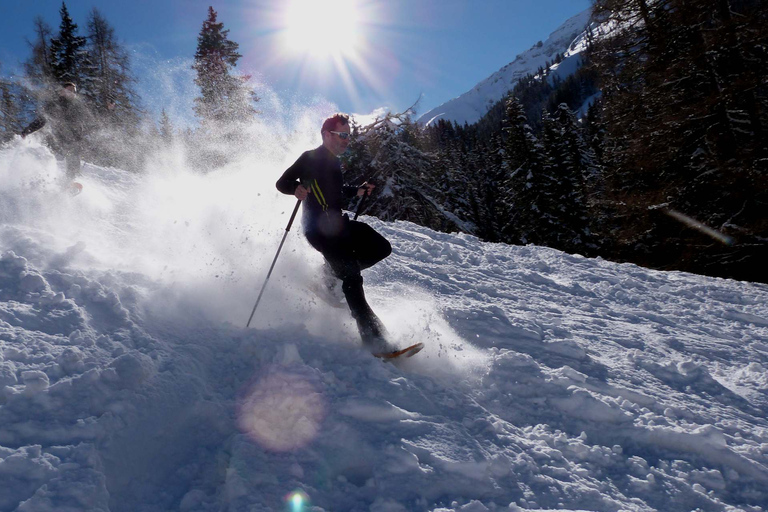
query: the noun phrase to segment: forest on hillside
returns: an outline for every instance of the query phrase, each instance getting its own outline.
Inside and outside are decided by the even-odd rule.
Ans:
[[[392,195],[371,202],[366,211],[386,219],[406,219],[441,230],[462,230],[492,242],[544,245],[571,252],[662,269],[679,270],[768,283],[764,262],[768,257],[768,5],[758,0],[716,0],[677,0],[599,0],[594,3],[588,49],[578,72],[561,81],[548,71],[560,61],[559,54],[535,75],[526,77],[477,124],[460,126],[442,121],[423,129],[403,122],[360,131],[363,136],[347,155],[350,168],[362,169],[386,182]]]
[[[578,71],[564,80],[549,72],[560,63],[561,54],[522,81],[477,124],[461,126],[443,121],[425,127],[413,122],[416,109],[387,115],[366,126],[354,126],[352,144],[343,159],[349,182],[375,181],[378,192],[361,207],[382,220],[408,220],[437,230],[467,232],[489,242],[542,245],[594,257],[745,280],[768,282],[762,266],[768,255],[768,23],[768,7],[762,0],[595,0],[587,50]],[[190,166],[203,173],[247,152],[249,134],[243,127],[259,119],[258,102],[247,77],[235,69],[241,53],[212,7],[202,22],[193,66],[200,95],[194,100],[198,126],[179,131],[165,112],[145,112],[136,93],[130,59],[105,17],[94,7],[82,32],[62,3],[58,32],[39,19],[34,20],[35,37],[21,77],[0,77],[0,143],[12,140],[56,93],[62,82],[74,82],[91,115],[83,160],[142,172],[145,155],[173,146],[183,148]]]

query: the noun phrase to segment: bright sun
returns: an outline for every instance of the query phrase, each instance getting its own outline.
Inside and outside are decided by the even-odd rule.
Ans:
[[[291,0],[285,14],[285,44],[290,51],[303,55],[310,55],[317,58],[322,57],[350,57],[354,52],[359,21],[355,0]]]

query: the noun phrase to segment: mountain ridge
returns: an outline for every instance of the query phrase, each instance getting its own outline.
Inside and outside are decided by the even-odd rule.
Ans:
[[[560,52],[566,57],[558,66],[556,74],[563,78],[574,72],[581,60],[580,54],[586,47],[586,30],[591,14],[590,8],[565,21],[561,26],[551,33],[545,41],[539,41],[528,50],[520,54],[511,62],[481,81],[470,90],[419,116],[417,122],[427,125],[438,119],[448,120],[460,124],[474,124],[486,114],[490,108],[512,90],[519,80],[529,74],[535,74],[540,67],[545,67],[547,62],[552,60]]]

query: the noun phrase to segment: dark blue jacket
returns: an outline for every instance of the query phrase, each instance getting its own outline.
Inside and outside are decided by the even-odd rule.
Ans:
[[[304,152],[293,165],[287,169],[276,183],[277,190],[285,194],[293,195],[298,185],[302,184],[311,191],[303,205],[303,222],[304,230],[307,235],[319,235],[323,237],[333,237],[341,235],[348,220],[347,216],[342,216],[342,209],[357,192],[358,187],[347,186],[343,182],[340,160],[323,146]]]

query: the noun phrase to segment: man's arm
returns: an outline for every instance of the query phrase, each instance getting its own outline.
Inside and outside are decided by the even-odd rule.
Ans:
[[[372,191],[375,187],[374,183],[365,182],[358,186],[343,186],[343,194],[348,197],[360,196],[365,195],[371,195]]]
[[[359,187],[352,186],[348,185],[344,185],[342,188],[342,193],[344,197],[350,198],[356,196],[358,191]]]
[[[276,188],[282,193],[288,195],[296,195],[297,189],[301,188],[305,190],[300,184],[300,183],[306,172],[309,158],[308,152],[304,152],[297,160],[297,161],[286,170],[276,183]]]
[[[30,124],[21,131],[21,137],[23,138],[32,133],[42,128],[46,123],[45,117],[39,117],[34,119]]]

